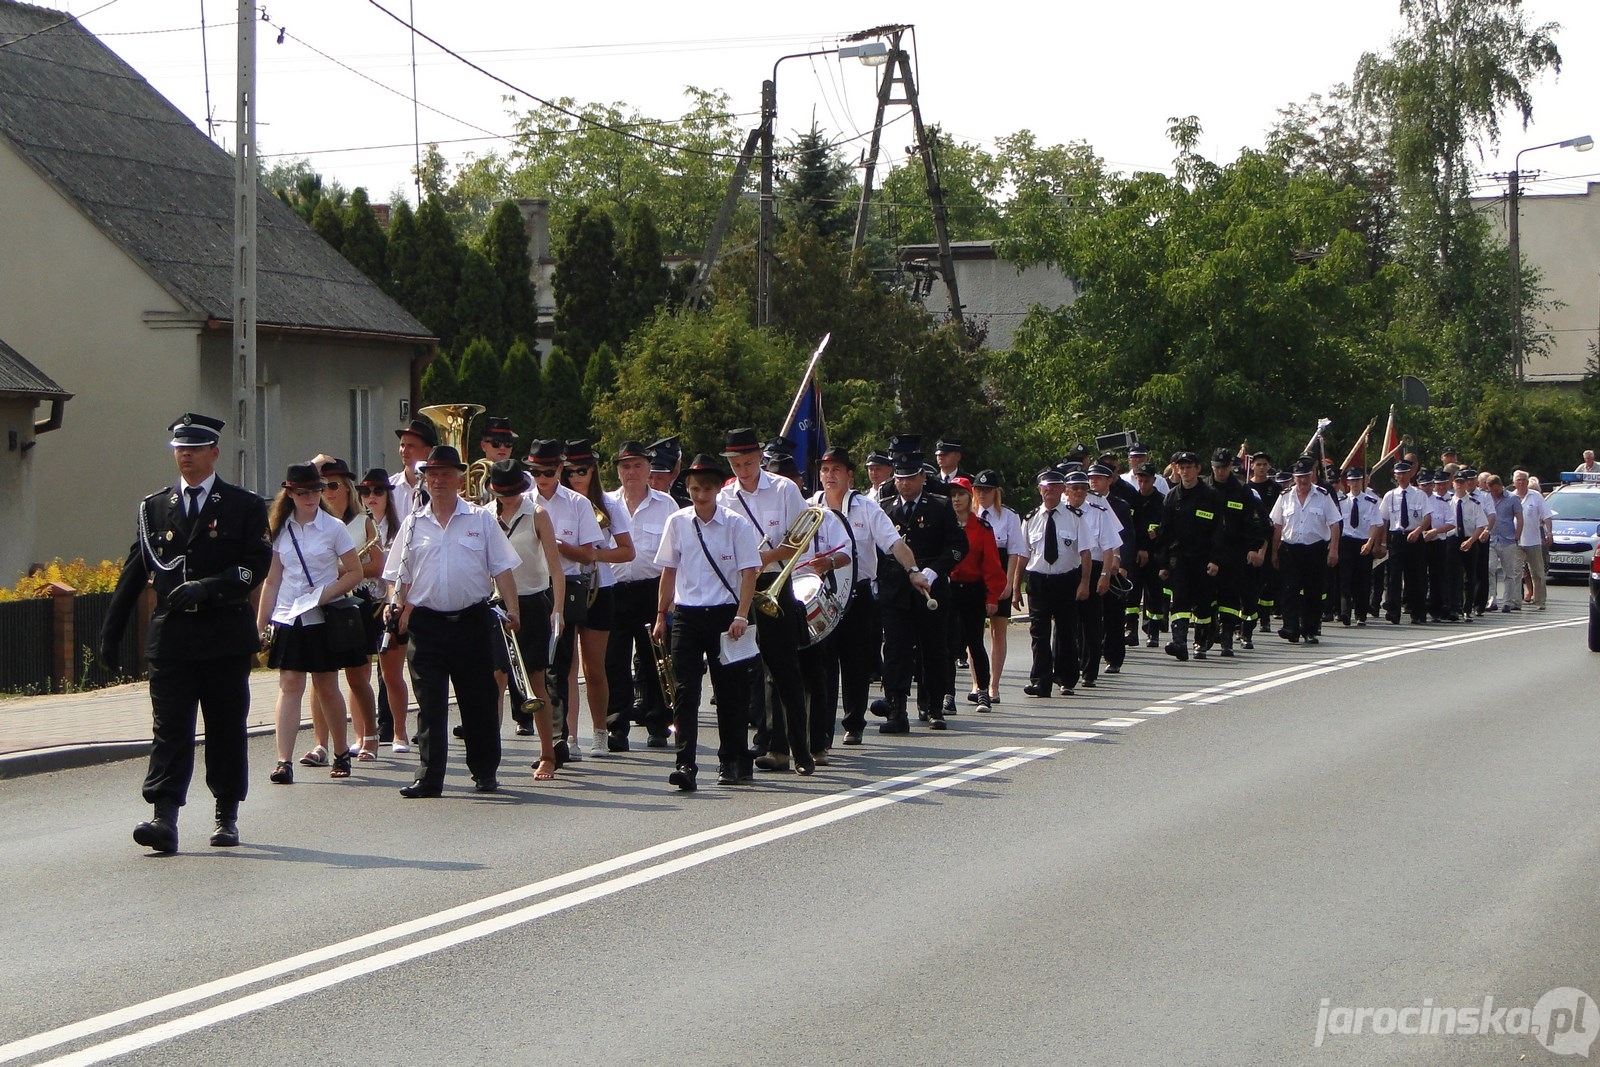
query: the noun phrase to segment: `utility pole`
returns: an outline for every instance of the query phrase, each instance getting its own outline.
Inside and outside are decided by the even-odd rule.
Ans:
[[[720,245],[731,223],[744,189],[751,163],[762,141],[763,130],[758,128],[750,132],[736,165],[724,202],[710,232],[693,280],[683,303],[684,309],[693,309],[699,304],[720,251]]]
[[[1510,212],[1508,222],[1508,254],[1510,269],[1509,277],[1512,318],[1511,324],[1512,356],[1514,379],[1519,389],[1524,379],[1522,325],[1523,316],[1522,311],[1519,233],[1519,189],[1520,171],[1514,168],[1507,177]]]
[[[916,149],[922,162],[938,248],[940,269],[945,284],[951,321],[959,324],[964,320],[949,238],[947,216],[934,146],[921,116],[918,92],[910,65],[909,54],[900,47],[903,35],[911,26],[885,26],[847,38],[853,40],[866,36],[888,36],[888,58],[878,97],[878,104],[864,176],[852,250],[858,250],[864,242],[876,162],[886,109],[892,103],[911,107],[917,140]],[[897,84],[901,86],[904,95],[899,99],[893,98],[892,88]]]
[[[253,0],[239,0],[238,7],[234,261],[232,296],[232,330],[234,422],[236,443],[235,483],[244,488],[259,489],[255,460],[256,408],[256,277],[257,179],[255,99],[256,19]]]
[[[774,194],[774,128],[776,116],[776,63],[772,80],[763,81],[760,131],[762,162],[760,185],[760,211],[757,256],[757,327],[765,327],[771,324],[772,247],[775,227]]]

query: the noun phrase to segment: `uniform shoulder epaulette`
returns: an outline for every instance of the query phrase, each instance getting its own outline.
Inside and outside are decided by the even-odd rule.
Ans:
[[[1314,485],[1313,487],[1315,491],[1325,496],[1328,495],[1328,490],[1324,487],[1320,485]]]
[[[148,501],[158,497],[164,496],[173,492],[172,486],[164,486],[146,496],[144,500]]]
[[[980,515],[977,518],[981,526],[986,529],[993,530],[993,527],[989,520]]]
[[[1093,501],[1088,502],[1088,506],[1095,508],[1102,511],[1108,510],[1107,505]]]

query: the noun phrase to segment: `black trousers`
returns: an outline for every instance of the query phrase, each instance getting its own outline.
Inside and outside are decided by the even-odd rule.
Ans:
[[[709,668],[715,701],[718,730],[718,761],[749,771],[751,760],[747,747],[748,664],[723,665],[720,658],[720,639],[732,623],[737,610],[734,603],[710,607],[679,607],[674,611],[671,645],[675,678],[674,707],[676,722],[676,766],[688,770],[697,770],[697,749],[702,680]]]
[[[807,709],[809,753],[824,752],[832,747],[839,694],[839,661],[836,629],[820,640],[814,640],[799,650],[799,662]]]
[[[1322,620],[1322,595],[1327,573],[1328,541],[1305,545],[1282,543],[1279,548],[1284,628],[1292,636],[1315,636],[1319,634]]]
[[[1443,556],[1442,565],[1444,573],[1441,615],[1452,620],[1460,618],[1464,614],[1470,614],[1470,599],[1465,596],[1463,576],[1468,569],[1469,555],[1462,552],[1462,539],[1454,534],[1441,540]]]
[[[1454,539],[1437,538],[1426,542],[1423,555],[1426,572],[1427,592],[1427,608],[1429,615],[1437,619],[1446,614],[1447,556],[1447,541]]]
[[[449,739],[448,704],[450,689],[455,690],[468,769],[476,781],[495,778],[502,758],[490,627],[495,624],[487,604],[480,603],[458,612],[444,613],[419,606],[412,609],[408,626],[418,714],[419,779],[428,787],[443,788]]]
[[[197,660],[150,659],[149,689],[152,705],[152,747],[142,792],[146,802],[184,805],[194,769],[197,718],[204,717],[205,739],[206,784],[217,801],[235,803],[246,798],[248,783],[247,741],[246,724],[250,703],[249,677],[253,656],[247,654]]]
[[[833,635],[839,664],[840,700],[843,711],[842,725],[846,732],[859,734],[864,731],[872,678],[881,661],[883,630],[879,606],[869,579],[857,583],[854,596]],[[830,720],[829,731],[831,743],[832,725]]]
[[[1101,596],[1097,591],[1104,564],[1096,560],[1091,566],[1090,593],[1088,599],[1077,603],[1077,659],[1057,660],[1056,669],[1066,679],[1062,684],[1074,689],[1079,675],[1086,681],[1097,681],[1104,638],[1105,601],[1112,598]],[[1067,667],[1068,663],[1073,666],[1069,674]]]
[[[1066,662],[1058,669],[1076,672],[1076,631],[1079,606],[1076,596],[1081,580],[1081,567],[1065,574],[1051,575],[1028,573],[1029,627],[1032,651],[1031,683],[1046,687],[1053,685],[1058,667],[1056,661],[1057,649]]]
[[[1170,592],[1170,617],[1173,622],[1189,620],[1197,626],[1210,624],[1214,618],[1212,607],[1214,602],[1213,577],[1206,572],[1208,560],[1201,557],[1173,557],[1168,564],[1167,588]]]
[[[987,647],[987,589],[984,582],[950,583],[951,610],[950,621],[954,636],[949,648],[946,692],[953,695],[959,691],[956,681],[956,660],[964,648],[967,652],[979,689],[987,691],[991,678],[991,667]]]
[[[792,583],[786,583],[778,599],[780,615],[773,617],[758,609],[752,610],[760,644],[760,657],[770,683],[767,722],[767,751],[786,755],[790,750],[790,738],[806,739],[810,737],[805,689],[799,662],[800,635],[805,626],[803,609],[793,592]],[[770,588],[777,575],[769,573],[760,575],[757,584],[759,589]],[[797,746],[797,754],[806,748],[803,741]]]
[[[1461,615],[1467,616],[1477,609],[1478,605],[1487,601],[1486,579],[1487,546],[1485,542],[1474,540],[1468,553],[1462,554],[1460,562],[1462,582],[1461,601]],[[1480,568],[1480,561],[1484,566]]]
[[[1120,671],[1126,659],[1126,647],[1124,621],[1134,617],[1127,614],[1128,598],[1109,593],[1102,597],[1103,622],[1102,652],[1107,665]]]
[[[1471,569],[1475,577],[1474,591],[1470,606],[1480,615],[1486,608],[1490,591],[1489,572],[1490,546],[1486,541],[1475,542],[1471,555]]]
[[[1416,542],[1407,541],[1405,532],[1390,530],[1388,540],[1389,559],[1385,565],[1385,612],[1391,622],[1398,622],[1402,611],[1415,619],[1422,619],[1426,613],[1426,586],[1425,547],[1420,536]]]
[[[671,719],[660,689],[649,633],[654,623],[658,605],[659,578],[617,583],[613,588],[613,622],[606,650],[605,668],[608,684],[607,729],[613,737],[626,737],[633,721],[645,725],[650,736],[666,737]]]
[[[1364,622],[1368,615],[1368,607],[1372,592],[1373,562],[1371,555],[1363,555],[1360,550],[1366,539],[1341,537],[1338,570],[1341,594],[1339,615],[1342,620],[1348,622],[1352,616]]]
[[[909,695],[914,679],[919,686],[917,704],[919,708],[940,709],[948,672],[946,634],[950,595],[947,581],[942,579],[933,586],[933,596],[939,603],[937,610],[927,610],[925,599],[913,589],[906,589],[890,602],[880,604],[884,636],[882,676],[885,694]]]

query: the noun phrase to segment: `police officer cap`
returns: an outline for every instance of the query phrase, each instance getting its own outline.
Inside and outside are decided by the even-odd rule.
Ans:
[[[1284,486],[1291,484],[1293,479],[1291,474],[1287,469],[1275,471],[1273,477],[1277,485]]]
[[[168,430],[173,435],[168,444],[172,447],[200,447],[217,445],[220,438],[220,431],[226,426],[223,421],[208,416],[191,413],[186,413],[169,425]]]
[[[1263,460],[1271,464],[1271,457],[1269,453],[1263,450],[1251,454],[1249,458],[1252,462]]]
[[[1456,474],[1456,480],[1476,480],[1478,473],[1475,469],[1469,468],[1463,468]]]
[[[681,459],[681,448],[678,442],[677,434],[654,442],[647,447],[647,454],[651,462],[651,472],[670,473]]]
[[[1235,460],[1234,456],[1229,449],[1219,447],[1214,452],[1212,456],[1212,464],[1215,466],[1232,466]]]
[[[1174,452],[1170,458],[1170,463],[1175,466],[1182,464],[1193,464],[1198,465],[1199,461],[1199,457],[1195,452],[1186,450]]]
[[[1081,461],[1087,458],[1089,451],[1087,444],[1080,442],[1074,444],[1067,454],[1068,461]]]
[[[396,429],[395,432],[397,439],[409,433],[419,438],[427,447],[431,448],[437,445],[437,431],[433,422],[425,418],[412,418],[406,426]]]
[[[1108,478],[1112,477],[1114,473],[1112,469],[1104,464],[1096,462],[1089,467],[1086,472],[1089,477],[1104,477]]]
[[[1301,456],[1296,459],[1293,464],[1291,469],[1293,475],[1312,475],[1315,471],[1315,464],[1314,460],[1306,456]]]
[[[1441,450],[1441,456],[1452,455],[1458,455],[1459,453],[1458,449],[1452,444],[1444,446]]]
[[[1128,454],[1130,457],[1141,456],[1147,456],[1151,454],[1148,446],[1136,442],[1128,448]]]
[[[1353,466],[1345,470],[1344,475],[1346,479],[1364,479],[1366,474],[1365,469],[1359,466]]]
[[[1056,469],[1064,475],[1068,475],[1074,472],[1083,471],[1083,463],[1068,459],[1056,465]]]
[[[769,455],[763,463],[763,468],[770,473],[785,476],[798,476],[800,472],[794,456],[780,453]]]
[[[1134,469],[1133,473],[1137,476],[1149,477],[1154,478],[1157,472],[1153,463],[1146,462],[1140,464]]]
[[[895,477],[913,477],[924,473],[923,462],[923,457],[919,450],[907,453],[897,454],[894,459],[893,472]]]
[[[1082,470],[1070,472],[1064,476],[1064,484],[1068,486],[1089,486],[1089,478]]]
[[[1040,471],[1035,479],[1039,486],[1054,485],[1063,485],[1066,477],[1057,469],[1050,467]]]
[[[930,463],[924,461],[921,466],[921,471],[926,477],[938,479],[939,475],[939,471],[937,467]]]
[[[869,466],[876,465],[892,466],[893,462],[892,457],[887,452],[879,451],[873,451],[868,453],[866,458],[866,462]]]
[[[793,455],[795,451],[795,443],[784,436],[780,434],[764,444],[762,448],[763,452],[769,455]]]
[[[1413,466],[1411,462],[1403,459],[1395,462],[1393,469],[1393,473],[1407,473],[1413,471]]]
[[[1097,462],[1102,465],[1111,466],[1115,464],[1119,458],[1118,454],[1114,451],[1108,451],[1101,452],[1098,458]]]
[[[888,451],[891,455],[904,455],[914,453],[921,454],[921,434],[897,434],[889,436]]]
[[[1450,473],[1446,470],[1442,468],[1434,472],[1432,480],[1432,484],[1449,484],[1452,480]]]
[[[952,439],[940,439],[935,446],[935,454],[954,452],[963,452],[963,447],[960,442]]]
[[[979,472],[973,482],[974,488],[991,489],[1002,488],[1002,482],[998,473],[991,469],[986,469]]]

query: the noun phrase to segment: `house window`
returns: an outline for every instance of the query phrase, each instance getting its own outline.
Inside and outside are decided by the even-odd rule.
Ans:
[[[370,467],[371,419],[371,405],[370,390],[364,386],[350,389],[350,446],[349,463],[358,478]]]

